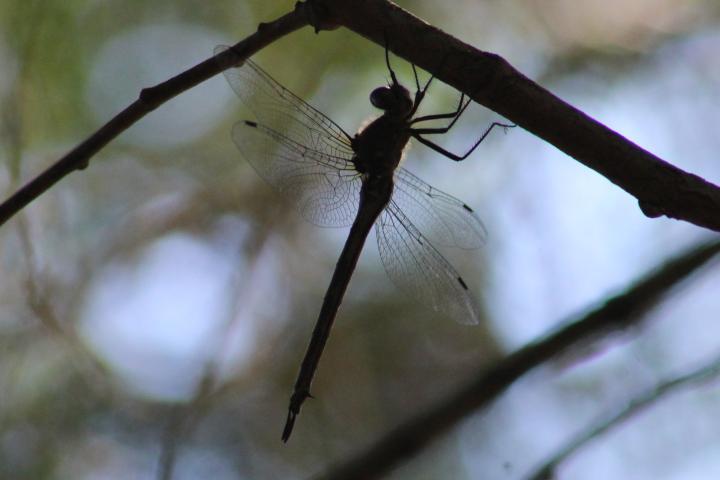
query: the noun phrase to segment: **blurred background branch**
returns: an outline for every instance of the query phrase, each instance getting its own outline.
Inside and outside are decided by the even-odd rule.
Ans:
[[[607,413],[577,436],[573,438],[552,456],[532,474],[528,476],[528,480],[551,480],[559,476],[557,471],[561,464],[583,447],[603,435],[612,428],[621,427],[623,423],[651,408],[657,403],[662,401],[672,394],[677,394],[678,390],[699,386],[715,381],[720,373],[720,356],[687,373],[665,380],[648,390],[632,397],[621,407]]]
[[[173,473],[179,449],[183,440],[189,438],[197,424],[208,409],[212,407],[212,401],[222,385],[222,373],[221,369],[224,359],[231,353],[232,345],[229,341],[232,337],[232,333],[241,317],[236,314],[242,309],[243,295],[249,295],[247,291],[243,292],[242,283],[238,281],[235,286],[234,293],[235,302],[226,320],[225,325],[221,327],[222,333],[216,340],[216,345],[210,348],[214,354],[207,360],[203,374],[197,385],[196,390],[188,403],[172,409],[168,414],[168,422],[164,432],[157,476],[158,480],[169,480],[173,478]],[[273,229],[273,225],[269,224],[254,231],[246,249],[246,256],[251,260],[250,268],[255,267]]]
[[[76,170],[82,170],[87,167],[90,159],[111,141],[139,120],[169,100],[183,92],[216,75],[226,68],[241,62],[263,47],[308,24],[304,3],[298,2],[294,10],[271,22],[265,23],[252,35],[233,45],[232,49],[222,52],[167,80],[153,87],[142,89],[138,99],[119,113],[94,133],[30,182],[25,185],[0,205],[0,226],[5,222],[64,177]]]
[[[326,474],[316,478],[326,480],[347,480],[380,478],[398,464],[417,454],[431,442],[466,416],[487,405],[495,399],[522,375],[581,344],[587,345],[604,333],[637,325],[672,289],[717,255],[720,250],[720,242],[711,242],[693,248],[676,258],[667,261],[664,265],[633,284],[624,292],[609,299],[599,306],[545,338],[523,348],[482,372],[479,376],[457,392],[441,400],[438,404],[394,429],[374,443],[364,452],[348,460]]]

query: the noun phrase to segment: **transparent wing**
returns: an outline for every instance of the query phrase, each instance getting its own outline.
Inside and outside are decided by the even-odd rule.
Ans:
[[[460,323],[467,324],[477,324],[479,319],[479,308],[461,277],[449,263],[429,242],[403,213],[392,199],[376,223],[376,234],[381,260],[389,276],[399,289],[405,292],[413,298],[438,312],[442,312]]]
[[[352,168],[348,168],[345,161],[308,148],[278,132],[253,122],[238,122],[233,129],[233,138],[238,148],[263,178],[273,185],[298,209],[305,219],[319,226],[345,226],[352,223],[357,212],[361,183],[360,175]]]
[[[360,179],[352,161],[354,154],[351,144],[351,137],[329,118],[286,89],[250,60],[246,60],[242,66],[225,70],[224,75],[231,87],[242,101],[257,117],[258,122],[243,121],[236,124],[233,129],[233,140],[245,158],[265,180],[275,187],[295,204],[306,219],[320,226],[346,226],[352,224],[357,210],[359,198]],[[230,48],[221,46],[215,49],[216,53]]]
[[[407,216],[417,228],[439,245],[471,249],[480,247],[484,243],[487,236],[487,232],[482,222],[471,208],[458,199],[431,186],[403,168],[398,168],[395,173],[395,186],[393,199],[397,205]]]

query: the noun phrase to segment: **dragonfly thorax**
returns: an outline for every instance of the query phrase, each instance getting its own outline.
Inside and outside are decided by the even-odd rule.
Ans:
[[[403,151],[410,139],[410,130],[404,117],[391,116],[386,113],[374,120],[362,130],[356,134],[352,141],[352,147],[355,153],[353,162],[357,171],[363,174],[378,175],[391,175],[398,166],[402,157]]]

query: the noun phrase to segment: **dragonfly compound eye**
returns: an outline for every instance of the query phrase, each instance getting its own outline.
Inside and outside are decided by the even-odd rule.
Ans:
[[[372,91],[370,95],[370,101],[372,105],[379,109],[384,110],[388,110],[393,103],[393,95],[391,90],[389,87],[383,86],[384,87],[379,87]]]
[[[379,87],[372,91],[370,98],[372,105],[393,115],[402,115],[406,114],[411,110],[413,103],[409,93],[405,88],[399,85],[387,87]]]

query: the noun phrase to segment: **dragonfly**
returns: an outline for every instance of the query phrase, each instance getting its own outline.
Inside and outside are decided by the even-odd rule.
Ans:
[[[373,89],[369,102],[383,113],[354,135],[348,133],[331,119],[280,84],[254,62],[238,58],[223,73],[232,89],[255,116],[257,120],[243,120],[233,126],[232,137],[238,149],[259,175],[297,207],[304,218],[318,226],[351,227],[332,276],[291,396],[282,440],[287,443],[304,400],[311,397],[310,387],[335,318],[369,233],[374,225],[381,262],[392,281],[402,290],[431,309],[464,324],[477,324],[480,315],[479,307],[462,277],[431,243],[468,249],[481,247],[487,235],[484,225],[471,208],[460,200],[431,186],[399,165],[411,137],[450,159],[459,161],[469,156],[494,127],[514,127],[494,121],[464,155],[457,155],[428,140],[424,135],[444,134],[454,125],[470,103],[462,93],[455,111],[415,117],[434,76],[421,87],[416,68],[413,64],[416,90],[414,96],[398,81],[385,48],[385,59],[390,78],[389,84]],[[450,121],[446,126],[421,128],[418,124],[439,120]],[[219,54],[232,47],[218,46],[214,53]]]

